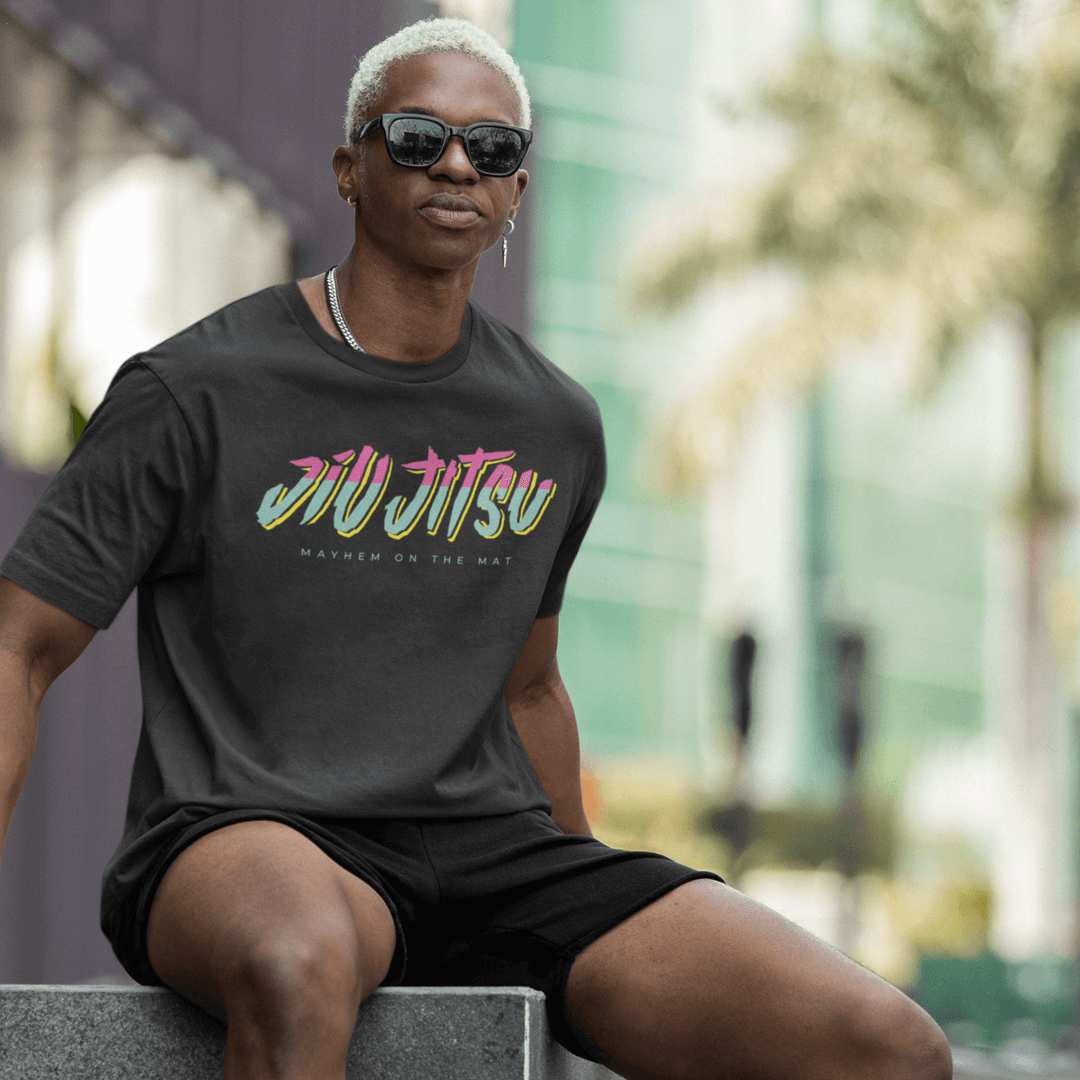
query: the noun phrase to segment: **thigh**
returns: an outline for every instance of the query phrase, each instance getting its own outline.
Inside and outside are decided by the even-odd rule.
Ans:
[[[307,973],[316,972],[329,983],[328,990],[359,1003],[386,977],[396,946],[395,922],[385,902],[372,887],[343,868],[299,832],[277,821],[256,820],[230,824],[198,838],[175,859],[159,885],[150,910],[147,932],[149,959],[160,980],[219,1018],[227,1020],[231,1001],[262,981],[280,983],[283,995]]]
[[[579,954],[570,970],[565,1001],[574,1034],[597,1058],[631,1080],[657,1080],[667,1077],[869,1080],[873,1078],[942,1080],[952,1074],[948,1046],[934,1022],[901,992],[772,911],[719,882],[695,881],[676,889],[601,936]]]
[[[526,985],[543,992],[554,1038],[578,1055],[590,1055],[567,1026],[564,1005],[566,979],[575,957],[591,943],[653,901],[690,880],[717,875],[684,866],[656,853],[613,849],[586,835],[565,835],[545,812],[530,811],[515,815],[421,826],[428,851],[434,852],[443,905],[438,917],[412,921],[408,941],[409,964],[404,979],[409,985]]]

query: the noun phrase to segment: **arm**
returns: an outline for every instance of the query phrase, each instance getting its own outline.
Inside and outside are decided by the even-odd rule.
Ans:
[[[13,812],[29,767],[36,739],[38,712],[44,693],[58,675],[76,659],[97,632],[96,628],[56,608],[5,578],[0,578],[0,857]]]
[[[535,620],[505,690],[505,695],[516,729],[537,775],[552,804],[552,819],[565,832],[591,835],[591,829],[584,813],[580,780],[580,761],[577,725],[572,705],[557,666],[558,615]]]

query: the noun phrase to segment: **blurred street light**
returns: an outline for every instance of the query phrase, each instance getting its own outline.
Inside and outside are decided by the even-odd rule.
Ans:
[[[862,684],[866,654],[866,644],[862,634],[851,631],[838,633],[835,644],[838,684],[838,732],[846,776],[854,778],[863,741],[864,720],[862,698]]]
[[[838,947],[849,955],[853,952],[860,930],[860,902],[858,876],[866,866],[870,843],[869,817],[859,789],[858,768],[864,733],[864,718],[862,687],[866,656],[866,643],[861,633],[845,630],[835,636],[835,652],[838,694],[837,699],[837,735],[845,772],[844,792],[838,814],[836,861],[846,880],[840,898],[839,936]]]
[[[746,765],[747,749],[752,719],[752,681],[757,645],[754,635],[744,630],[730,644],[728,651],[729,696],[732,721],[735,733],[735,766],[732,784],[732,798],[726,805],[713,810],[710,815],[711,828],[725,838],[730,845],[734,856],[734,866],[728,876],[731,884],[735,884],[742,869],[741,862],[754,837],[753,812],[747,799],[746,782]]]
[[[730,646],[729,668],[732,716],[738,739],[737,744],[740,760],[744,757],[752,719],[751,681],[757,646],[753,635],[744,631],[737,636]]]

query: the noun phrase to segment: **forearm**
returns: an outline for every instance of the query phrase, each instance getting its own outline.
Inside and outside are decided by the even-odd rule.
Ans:
[[[11,819],[29,768],[36,740],[37,720],[41,696],[33,685],[28,664],[21,657],[0,649],[0,856],[1,860]]]
[[[36,739],[39,708],[44,694],[53,681],[82,651],[97,632],[95,627],[49,604],[7,579],[0,576],[0,857],[13,812],[28,771]]]
[[[552,805],[552,818],[564,832],[591,835],[591,829],[584,812],[580,779],[580,756],[577,724],[570,698],[556,668],[552,676],[515,697],[507,699],[516,728],[534,769]]]

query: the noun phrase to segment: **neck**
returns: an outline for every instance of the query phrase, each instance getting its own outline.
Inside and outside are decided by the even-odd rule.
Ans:
[[[450,351],[457,341],[477,265],[476,261],[461,269],[451,270],[408,268],[389,263],[377,250],[361,250],[359,242],[337,271],[338,298],[343,316],[354,336],[366,351],[401,363],[420,363],[430,361]]]

